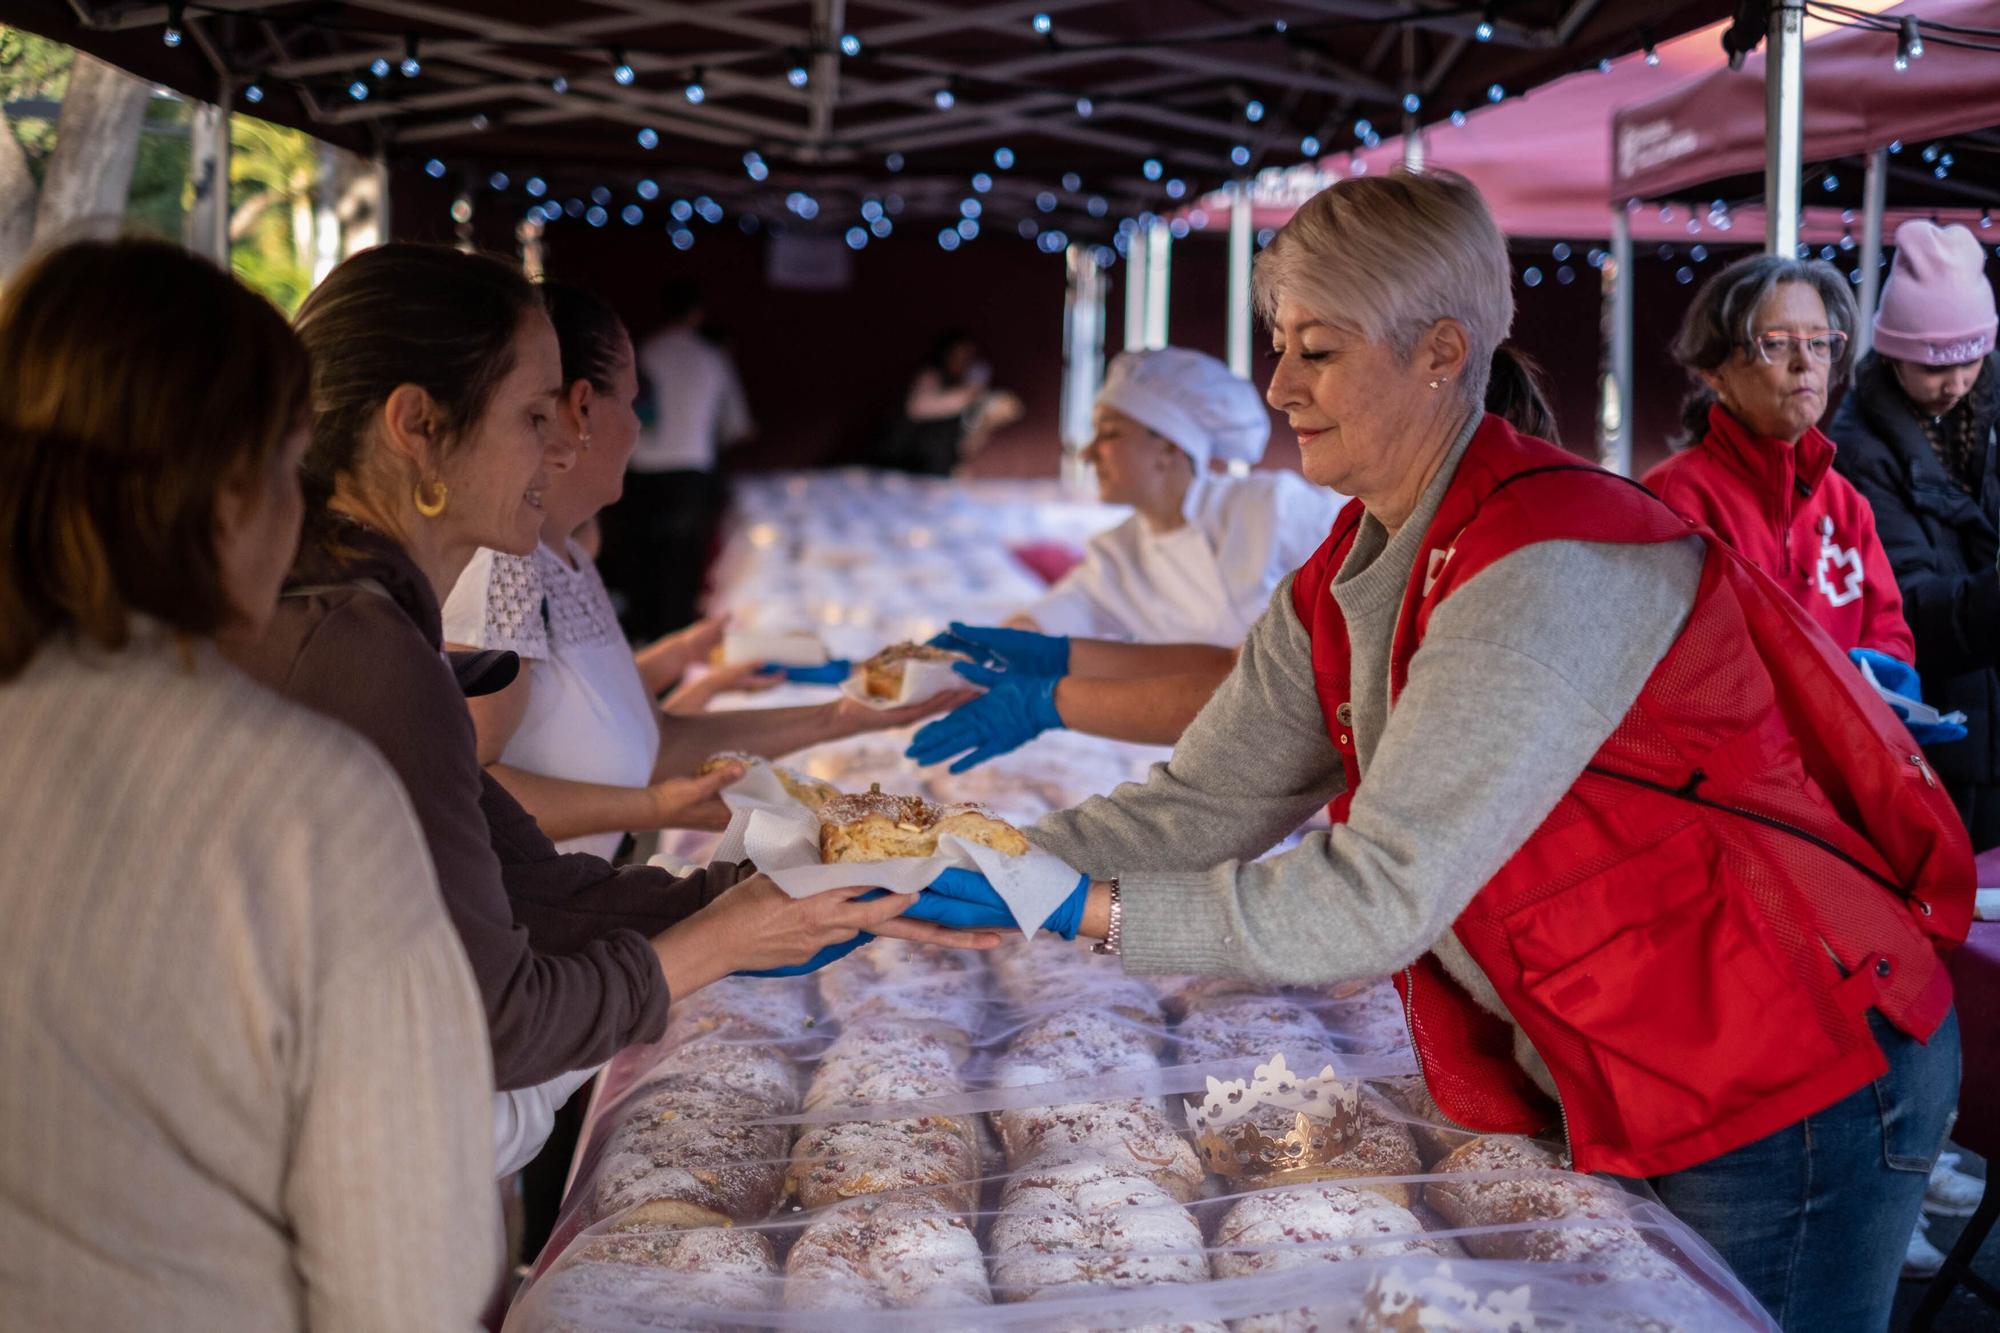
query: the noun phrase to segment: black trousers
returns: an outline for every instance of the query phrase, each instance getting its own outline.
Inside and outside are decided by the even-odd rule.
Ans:
[[[727,496],[725,482],[718,473],[697,471],[635,472],[627,472],[622,499],[605,514],[603,573],[621,608],[621,621],[629,639],[642,644],[695,620]]]

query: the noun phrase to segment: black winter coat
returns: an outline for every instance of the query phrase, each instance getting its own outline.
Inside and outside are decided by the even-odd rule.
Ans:
[[[1996,472],[1995,423],[2000,420],[2000,353],[1990,358],[1972,392],[1974,413],[1986,440],[1984,468],[1976,495],[1969,495],[1954,483],[1928,442],[1917,415],[1887,364],[1871,353],[1857,368],[1856,380],[1827,431],[1838,444],[1835,467],[1870,501],[1881,541],[1894,570],[1913,635],[1925,701],[1942,711],[1961,710],[1967,715],[1968,737],[1926,750],[1965,818],[1976,850],[2000,846],[2000,568],[2000,473]]]

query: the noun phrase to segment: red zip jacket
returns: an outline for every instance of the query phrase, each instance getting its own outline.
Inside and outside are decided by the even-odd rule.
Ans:
[[[1791,595],[1842,651],[1865,647],[1914,665],[1915,649],[1892,568],[1878,538],[1871,506],[1845,478],[1831,470],[1836,445],[1816,428],[1809,428],[1797,444],[1755,435],[1724,407],[1710,408],[1708,433],[1697,445],[1661,463],[1646,475],[1643,482],[1680,516],[1714,531]]]
[[[1578,1169],[1648,1177],[1694,1166],[1798,1121],[1879,1076],[1887,1063],[1864,1018],[1871,1007],[1909,1036],[1926,1040],[1948,1012],[1952,991],[1936,946],[1964,939],[1975,882],[1969,845],[1955,810],[1906,733],[1850,664],[1785,594],[1708,532],[1709,548],[1689,619],[1622,721],[1545,821],[1475,896],[1451,929],[1546,1064],[1562,1101],[1552,1108],[1512,1058],[1512,1035],[1428,953],[1397,977],[1424,1080],[1446,1117],[1481,1132],[1533,1133],[1559,1120]],[[1545,539],[1652,544],[1687,537],[1685,522],[1640,489],[1487,416],[1454,474],[1412,574],[1390,654],[1392,708],[1435,608],[1509,552]],[[1294,608],[1311,639],[1315,688],[1349,785],[1331,812],[1339,823],[1362,780],[1346,726],[1352,655],[1330,583],[1359,531],[1359,506],[1350,506],[1293,583]]]

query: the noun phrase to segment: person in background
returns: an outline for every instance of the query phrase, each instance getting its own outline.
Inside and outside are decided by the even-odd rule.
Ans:
[[[1844,276],[1825,263],[1762,255],[1735,262],[1710,279],[1696,296],[1675,339],[1673,354],[1696,385],[1684,409],[1684,424],[1697,443],[1652,469],[1643,480],[1668,506],[1693,523],[1705,525],[1779,583],[1844,652],[1866,667],[1879,687],[1916,699],[1915,648],[1869,503],[1833,468],[1834,444],[1815,427],[1848,363],[1847,350],[1856,312]],[[1953,725],[1916,723],[1918,740],[1952,740]]]
[[[1044,634],[1008,627],[976,627],[955,623],[933,642],[965,652],[974,662],[959,669],[987,692],[918,732],[907,754],[927,765],[957,755],[951,771],[960,772],[1020,746],[1046,730],[1062,728],[1137,743],[1173,744],[1236,664],[1238,648],[1196,643],[1124,643]],[[1493,351],[1484,407],[1522,433],[1557,442],[1556,425],[1539,366],[1517,349],[1504,343]],[[1300,532],[1294,545],[1309,551],[1324,538]]]
[[[698,288],[683,279],[666,283],[660,297],[661,327],[638,348],[637,363],[651,391],[651,420],[633,449],[622,501],[605,517],[608,566],[616,590],[624,599],[623,623],[629,638],[643,643],[694,622],[727,494],[719,462],[720,451],[749,440],[755,428],[735,366],[727,354],[702,336],[706,313]]]
[[[449,910],[485,1001],[494,1066],[497,1159],[504,1168],[526,1159],[546,1134],[555,1108],[616,1050],[663,1033],[669,1004],[734,971],[811,970],[867,940],[869,931],[910,935],[918,925],[893,920],[907,896],[863,902],[863,885],[794,899],[746,864],[717,863],[679,877],[646,865],[616,870],[597,856],[559,853],[521,805],[482,766],[465,699],[443,658],[439,604],[480,546],[527,556],[540,540],[549,474],[569,468],[575,452],[557,422],[563,383],[559,345],[538,293],[517,270],[490,258],[438,247],[392,243],[346,259],[306,299],[295,323],[313,359],[313,442],[304,462],[307,508],[303,542],[277,616],[237,660],[284,695],[351,726],[379,748],[412,797]]]
[[[1874,342],[1828,430],[1838,444],[1834,466],[1871,505],[1879,537],[1902,595],[1925,696],[1935,707],[1964,713],[1969,734],[1962,742],[1929,746],[1926,752],[1965,820],[1976,850],[2000,846],[2000,520],[2000,471],[1996,471],[1995,429],[2000,420],[2000,374],[1996,374],[1996,306],[1986,274],[1986,249],[1969,229],[1913,219],[1897,229],[1895,259],[1873,324]],[[1924,1204],[1925,1213],[1958,1216],[1976,1211],[1983,1182],[1956,1169],[1958,1154],[1946,1152],[1932,1173]],[[1927,1237],[1925,1217],[1909,1240],[1905,1276],[1930,1277],[1945,1258]]]
[[[1306,202],[1257,261],[1254,290],[1280,356],[1267,394],[1298,432],[1305,475],[1351,495],[1324,547],[1275,593],[1229,677],[1150,778],[1040,820],[1028,839],[1080,871],[1076,890],[1039,926],[1100,941],[1134,973],[1199,973],[1305,986],[1392,975],[1409,1016],[1418,1067],[1441,1114],[1478,1132],[1559,1135],[1566,1166],[1647,1179],[1667,1207],[1710,1243],[1784,1329],[1886,1328],[1902,1253],[1960,1083],[1957,1024],[1940,950],[1964,940],[1975,882],[1964,830],[1891,712],[1773,581],[1633,484],[1481,412],[1488,360],[1514,315],[1507,245],[1475,189],[1450,171],[1398,171],[1343,180]],[[960,926],[1016,924],[979,875],[952,869],[927,888],[912,913]],[[1332,827],[1264,855],[1329,800]]]
[[[206,261],[164,243],[82,242],[51,253],[11,279],[0,312],[0,786],[0,903],[0,1274],[8,1325],[25,1329],[474,1329],[497,1281],[501,1235],[490,1169],[487,1042],[477,991],[444,910],[411,806],[390,768],[362,738],[257,686],[218,653],[217,641],[256,636],[270,618],[299,534],[310,381],[307,354],[277,311]]]
[[[1012,392],[991,388],[991,367],[981,359],[979,345],[964,330],[946,329],[935,338],[924,364],[912,381],[901,412],[884,435],[877,460],[882,466],[924,475],[947,476],[986,447],[994,432],[1021,419],[1024,406]]]
[[[550,283],[541,290],[560,351],[562,391],[550,429],[574,444],[574,465],[552,473],[543,489],[540,539],[531,555],[482,548],[474,553],[442,606],[443,633],[450,647],[517,652],[524,664],[511,685],[469,701],[482,760],[560,849],[612,858],[626,832],[664,828],[721,828],[728,816],[716,793],[742,773],[737,764],[698,776],[700,763],[722,750],[776,757],[795,749],[871,730],[899,727],[941,710],[969,695],[942,696],[905,709],[874,710],[846,697],[825,705],[703,713],[688,705],[715,688],[753,688],[780,677],[755,675],[755,666],[719,669],[675,692],[663,710],[653,696],[717,644],[723,623],[705,620],[634,655],[621,633],[596,567],[571,535],[618,497],[639,429],[633,406],[638,390],[631,342],[622,321],[601,299],[577,288]]]

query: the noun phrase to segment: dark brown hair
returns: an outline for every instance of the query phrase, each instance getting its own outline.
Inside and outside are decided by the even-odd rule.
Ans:
[[[126,240],[78,242],[51,252],[14,277],[0,302],[0,641],[0,681],[21,672],[46,641],[67,631],[110,651],[124,647],[135,611],[188,635],[213,636],[233,617],[214,544],[218,493],[267,467],[288,434],[305,423],[309,383],[308,354],[277,310],[212,264],[166,243]]]
[[[1485,410],[1501,417],[1518,432],[1554,443],[1560,444],[1558,427],[1554,411],[1547,398],[1545,375],[1538,363],[1511,343],[1501,343],[1493,353],[1484,403]]]
[[[422,387],[445,416],[440,450],[447,454],[460,444],[485,411],[497,386],[514,368],[513,342],[524,315],[541,308],[537,291],[518,269],[491,257],[435,246],[397,243],[359,252],[335,268],[304,302],[294,323],[313,360],[313,438],[303,469],[308,528],[322,531],[337,479],[355,470],[373,417],[394,390],[405,383]]]
[[[622,321],[607,303],[590,291],[566,284],[544,283],[541,290],[545,307],[555,330],[560,348],[564,392],[580,380],[587,381],[600,393],[612,392],[612,377],[627,354],[623,346],[629,339]]]

